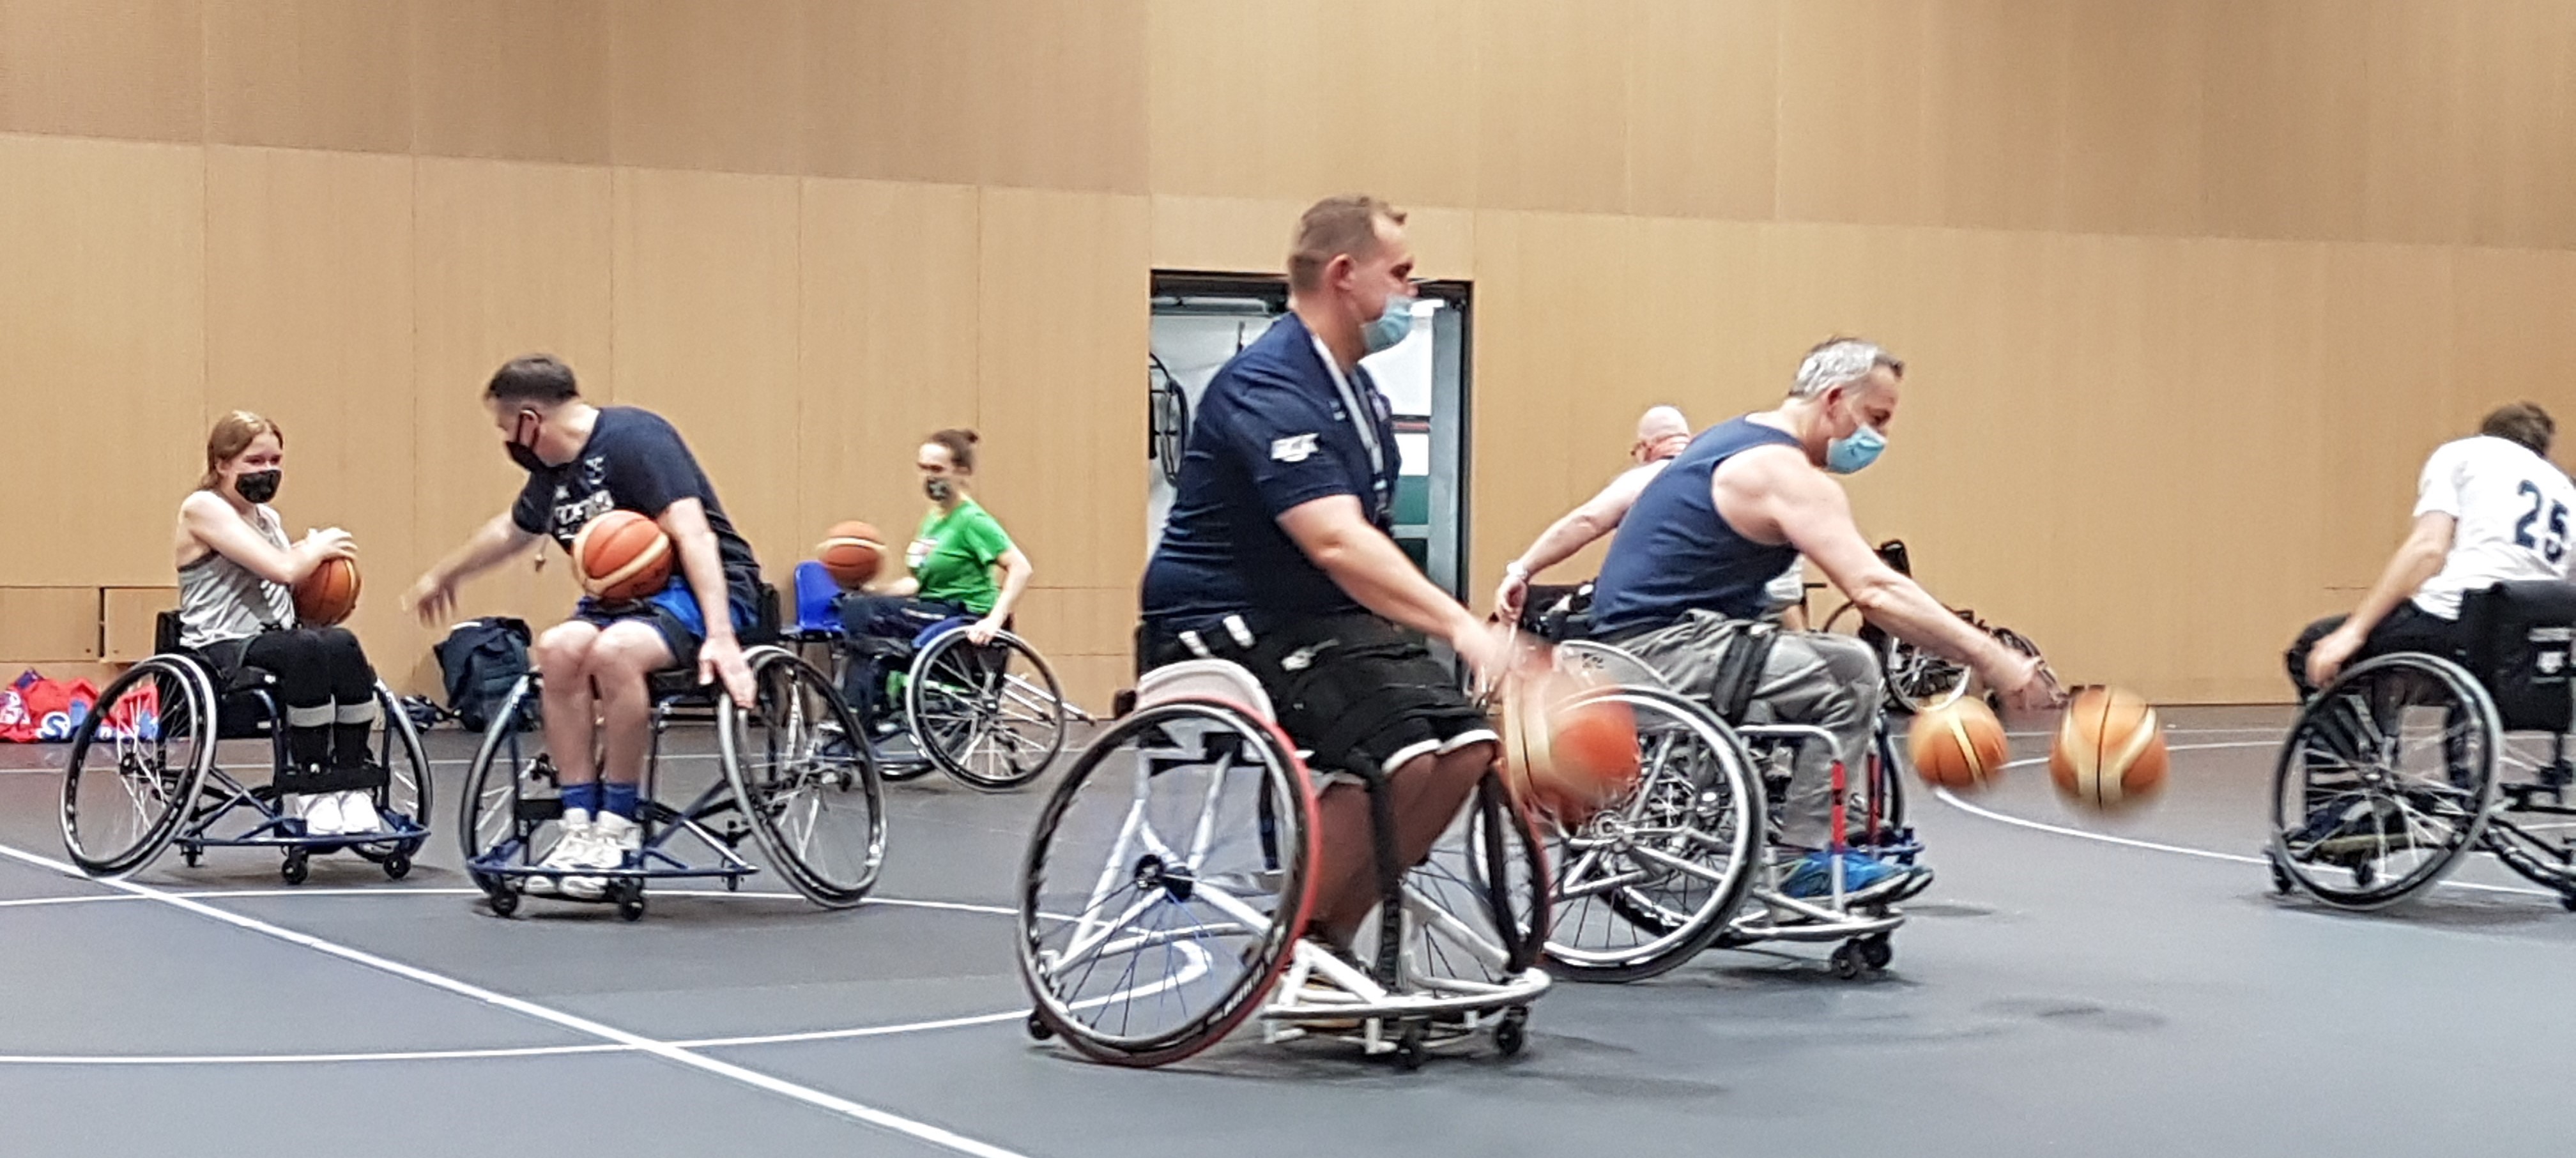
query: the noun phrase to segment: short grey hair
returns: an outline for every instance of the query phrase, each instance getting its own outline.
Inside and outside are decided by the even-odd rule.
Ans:
[[[1802,362],[1789,395],[1794,398],[1817,398],[1834,388],[1864,381],[1877,368],[1884,367],[1901,379],[1906,364],[1880,346],[1863,339],[1851,337],[1833,337],[1812,348]]]

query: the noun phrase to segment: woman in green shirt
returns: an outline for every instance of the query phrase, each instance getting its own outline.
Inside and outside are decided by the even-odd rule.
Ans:
[[[973,430],[945,429],[932,433],[918,451],[917,463],[930,506],[906,552],[904,574],[880,580],[842,597],[839,610],[847,638],[855,645],[844,695],[863,718],[877,719],[883,697],[886,658],[902,653],[923,629],[948,619],[969,618],[968,636],[976,644],[988,643],[1006,627],[1033,574],[1032,565],[994,518],[970,496],[979,437]]]

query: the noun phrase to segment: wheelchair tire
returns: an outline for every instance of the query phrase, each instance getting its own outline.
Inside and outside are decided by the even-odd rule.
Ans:
[[[546,761],[541,733],[511,726],[527,709],[523,706],[539,694],[533,674],[516,681],[494,713],[464,778],[456,836],[464,860],[476,883],[497,899],[512,889],[511,881],[486,874],[473,874],[473,866],[488,858],[515,865],[533,865],[553,843],[542,836],[550,828],[559,828],[560,810],[543,808],[545,801],[528,793],[530,780],[544,780],[552,789],[552,768]]]
[[[1063,748],[1068,723],[1060,686],[1046,661],[1020,637],[1003,631],[990,644],[975,646],[962,628],[941,633],[922,649],[911,664],[905,690],[906,718],[917,746],[947,773],[970,786],[991,792],[1016,788],[1043,774]]]
[[[1458,818],[1434,845],[1423,863],[1409,870],[1402,883],[1408,895],[1435,906],[1449,918],[1437,932],[1429,922],[1416,921],[1411,925],[1408,956],[1425,981],[1463,982],[1471,986],[1500,985],[1536,964],[1546,951],[1553,911],[1548,860],[1539,831],[1529,812],[1513,800],[1498,770],[1487,770]],[[1363,960],[1373,959],[1378,922],[1364,920],[1354,952]],[[1499,965],[1483,957],[1491,948],[1502,951]],[[1461,929],[1475,944],[1459,943]]]
[[[2495,771],[2504,734],[2492,699],[2470,674],[2447,659],[2401,652],[2368,660],[2345,671],[2302,707],[2278,757],[2272,800],[2270,862],[2305,891],[2337,909],[2369,910],[2392,904],[2433,885],[2484,835],[2495,794]]]
[[[397,839],[350,845],[361,857],[384,866],[390,878],[399,879],[409,871],[410,858],[431,826],[429,812],[435,799],[431,764],[412,718],[403,709],[400,698],[379,681],[375,690],[382,725],[374,754],[379,764],[387,770],[387,782],[372,793],[375,810],[390,823],[398,819],[416,825],[424,832]],[[392,869],[397,856],[404,866],[399,874]]]
[[[1823,621],[1821,631],[1851,635],[1870,645],[1880,660],[1883,685],[1890,701],[1907,713],[1918,713],[1949,705],[1966,696],[1974,680],[1971,670],[1904,642],[1864,621],[1854,603],[1845,601]]]
[[[67,854],[86,874],[119,878],[147,866],[163,851],[190,816],[216,759],[219,732],[215,689],[204,665],[184,656],[165,654],[146,658],[108,685],[76,730],[66,764],[60,819]],[[133,735],[121,735],[109,724],[148,720],[149,727],[132,727]]]
[[[717,712],[719,748],[726,777],[762,851],[789,885],[815,904],[845,909],[861,903],[879,878],[885,853],[886,825],[881,779],[870,747],[853,739],[863,734],[829,677],[784,649],[762,645],[746,656],[757,692],[755,707],[746,711],[723,698]]]
[[[1123,1066],[1156,1066],[1187,1058],[1224,1038],[1258,1010],[1290,961],[1315,901],[1313,873],[1321,851],[1314,790],[1284,734],[1241,707],[1215,700],[1176,700],[1144,707],[1104,730],[1076,758],[1041,810],[1023,864],[1016,936],[1020,972],[1033,1000],[1033,1022],[1090,1058]]]
[[[1642,775],[1632,795],[1586,820],[1575,833],[1550,825],[1549,844],[1555,871],[1553,930],[1546,947],[1550,960],[1574,980],[1632,982],[1665,973],[1705,950],[1725,930],[1761,867],[1765,810],[1762,782],[1739,738],[1706,707],[1674,693],[1632,687],[1597,690],[1576,703],[1615,702],[1628,707],[1638,722]]]

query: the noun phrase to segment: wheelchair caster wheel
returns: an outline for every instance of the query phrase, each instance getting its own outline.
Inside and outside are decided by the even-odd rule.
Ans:
[[[182,849],[182,856],[184,864],[190,868],[200,867],[202,860],[202,850],[194,848]]]
[[[2359,861],[2349,867],[2355,886],[2361,889],[2367,889],[2375,883],[2377,874],[2374,864],[2369,861]]]
[[[395,880],[404,879],[412,869],[412,862],[410,856],[404,852],[397,851],[388,855],[381,865],[388,879]]]
[[[2277,854],[2267,852],[2266,860],[2275,894],[2285,896],[2293,892],[2295,886],[2293,879],[2279,860]]]
[[[1894,955],[1892,945],[1887,935],[1882,933],[1857,941],[1859,954],[1864,964],[1872,971],[1884,970],[1892,961]]]
[[[302,847],[286,851],[280,870],[281,877],[287,885],[302,885],[309,877],[309,855]]]
[[[1867,967],[1856,942],[1845,942],[1832,952],[1829,961],[1834,976],[1845,981],[1855,980],[1862,976]]]
[[[1502,1019],[1495,1028],[1494,1039],[1499,1054],[1506,1058],[1518,1056],[1526,1046],[1526,1024],[1528,1013],[1526,1007],[1515,1007],[1506,1011]]]
[[[638,921],[646,912],[646,903],[642,886],[637,882],[622,886],[616,895],[616,910],[619,917],[628,922]]]
[[[495,889],[487,894],[487,900],[494,914],[504,918],[512,917],[519,907],[520,894],[514,889],[504,886]]]
[[[1055,1035],[1054,1031],[1039,1014],[1033,1011],[1028,1016],[1025,1023],[1026,1030],[1032,1040],[1042,1042],[1052,1039]]]
[[[2563,909],[2572,913],[2576,913],[2576,893],[2566,893],[2561,895],[2560,902]]]
[[[1398,1067],[1405,1072],[1417,1071],[1423,1065],[1427,1054],[1427,1030],[1419,1023],[1411,1023],[1404,1026],[1399,1035],[1395,1056]]]

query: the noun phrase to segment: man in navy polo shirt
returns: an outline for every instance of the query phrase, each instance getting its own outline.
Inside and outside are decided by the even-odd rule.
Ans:
[[[1321,200],[1302,216],[1289,260],[1290,313],[1217,372],[1198,405],[1165,531],[1143,578],[1139,660],[1144,669],[1198,656],[1226,658],[1245,666],[1267,689],[1283,728],[1325,770],[1381,769],[1391,779],[1400,859],[1417,864],[1467,800],[1500,744],[1484,717],[1427,649],[1425,635],[1443,638],[1478,671],[1499,671],[1508,645],[1418,571],[1389,534],[1399,464],[1390,407],[1358,360],[1400,342],[1412,327],[1411,258],[1404,232],[1405,214],[1369,196]],[[1314,926],[1336,945],[1346,946],[1377,897],[1367,796],[1357,784],[1334,783],[1318,798],[1323,845]]]

